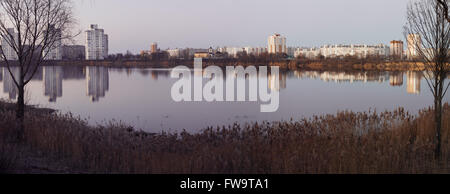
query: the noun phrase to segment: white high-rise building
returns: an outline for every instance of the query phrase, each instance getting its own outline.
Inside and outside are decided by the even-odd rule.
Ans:
[[[17,54],[14,50],[10,45],[11,44],[15,43],[17,46],[18,35],[13,28],[8,28],[7,30],[9,34],[10,34],[13,36],[14,40],[10,40],[10,38],[5,38],[1,40],[2,51],[4,52],[4,55],[8,61],[11,61],[18,60],[18,58]],[[3,59],[3,56],[2,57]]]
[[[86,31],[86,59],[89,60],[104,60],[108,55],[108,35],[104,33],[104,30],[98,28],[98,25],[94,24],[90,25],[90,29]]]
[[[61,37],[62,39],[62,34],[60,29],[55,29],[54,27],[50,27],[49,31],[52,31],[49,33],[55,33],[55,41],[51,48],[48,49],[45,53],[45,60],[62,60],[62,53],[63,51],[62,46],[62,42]]]
[[[287,37],[284,37],[279,34],[274,34],[268,38],[268,53],[271,54],[285,54],[287,53],[286,38]]]
[[[416,58],[419,57],[419,49],[421,48],[422,42],[421,38],[419,34],[409,34],[407,38],[407,59],[411,60]]]

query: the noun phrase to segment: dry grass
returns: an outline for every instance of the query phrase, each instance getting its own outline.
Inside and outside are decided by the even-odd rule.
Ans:
[[[0,173],[8,173],[10,170],[15,168],[15,164],[17,159],[17,153],[19,153],[19,150],[18,150],[16,145],[4,142],[3,140],[1,143],[0,141]]]
[[[1,136],[0,143],[0,173],[7,173],[12,169],[14,168],[17,160],[18,155],[20,152],[17,145],[13,142],[12,143],[11,137],[15,135],[11,133],[14,131],[6,125],[3,125],[7,123],[5,120],[4,114],[10,106],[10,104],[8,104],[0,102],[0,138]]]
[[[434,145],[433,141],[434,127],[431,110],[423,110],[416,116],[411,115],[402,109],[392,112],[377,113],[373,112],[362,113],[342,112],[335,115],[328,115],[297,121],[274,123],[253,124],[244,126],[235,125],[220,129],[209,128],[198,134],[161,134],[155,135],[139,132],[132,132],[128,127],[114,124],[104,127],[89,127],[84,120],[75,118],[71,115],[27,115],[26,142],[35,149],[51,154],[55,157],[70,161],[70,167],[84,169],[89,173],[273,173],[279,174],[290,173],[450,173],[449,147],[450,107],[445,104],[443,155],[441,161],[435,161],[433,153]],[[14,113],[10,111],[0,112],[0,131],[4,132],[14,128]]]

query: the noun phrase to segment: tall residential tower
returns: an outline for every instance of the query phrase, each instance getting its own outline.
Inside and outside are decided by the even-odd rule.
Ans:
[[[274,34],[268,38],[268,53],[271,54],[285,54],[287,53],[286,38],[287,37],[284,37],[279,34]]]
[[[108,35],[104,33],[104,30],[98,28],[98,25],[94,24],[92,25],[91,25],[89,30],[86,31],[86,46],[85,44],[86,52],[86,59],[89,60],[104,60],[108,55]]]
[[[408,60],[417,59],[415,58],[419,57],[419,49],[421,49],[422,44],[422,40],[420,35],[418,34],[409,34],[407,37],[407,56]]]
[[[48,30],[49,35],[54,37],[55,38],[55,42],[50,46],[52,47],[45,50],[45,60],[62,60],[62,55],[63,51],[62,46],[62,34],[61,30],[54,27],[54,26],[55,25],[51,26],[50,27]]]

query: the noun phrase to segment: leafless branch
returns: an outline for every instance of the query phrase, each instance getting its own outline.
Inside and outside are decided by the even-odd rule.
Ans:
[[[0,49],[3,60],[18,90],[17,107],[17,118],[19,122],[19,131],[23,131],[24,120],[24,101],[25,87],[31,80],[36,73],[38,69],[43,63],[46,55],[58,46],[62,45],[62,41],[70,40],[74,38],[72,34],[72,28],[75,23],[72,12],[71,0],[0,0],[0,37],[2,41],[2,45]],[[14,74],[11,70],[11,65],[18,65],[18,74]]]
[[[443,13],[446,18],[448,22],[450,22],[449,9],[448,0],[437,0],[437,2],[441,5],[443,9]]]
[[[22,70],[19,77],[26,77],[26,75],[30,75],[27,79],[21,80],[19,78],[12,76],[17,86],[26,85],[42,63],[48,51],[54,47],[55,43],[71,39],[74,37],[71,30],[75,21],[73,17],[71,4],[71,0],[0,0],[0,37],[6,45],[2,45],[1,51],[3,59],[8,67],[11,65],[11,61],[6,55],[3,47],[8,46],[12,49],[17,57],[17,63]],[[10,30],[12,27],[13,31]]]
[[[436,1],[434,0],[414,0],[408,5],[407,14],[407,23],[405,27],[405,36],[408,42],[408,55],[415,57],[415,65],[418,62],[422,64],[427,75],[425,78],[430,89],[434,97],[434,102],[436,130],[436,146],[435,155],[439,158],[441,154],[442,130],[442,101],[448,89],[449,85],[444,89],[445,79],[449,73],[450,35],[450,23],[448,19],[448,5],[447,0]]]

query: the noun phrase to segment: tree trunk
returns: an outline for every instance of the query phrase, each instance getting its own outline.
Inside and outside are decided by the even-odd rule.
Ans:
[[[18,87],[18,91],[17,108],[16,117],[17,121],[18,133],[18,140],[23,140],[24,138],[24,124],[25,110],[25,106],[24,97],[25,93],[24,76],[22,76],[23,69],[21,66],[20,71],[20,76],[18,82],[19,86]]]
[[[435,114],[436,134],[436,142],[435,155],[437,159],[440,159],[441,155],[442,137],[442,116],[443,112],[442,101],[443,92],[444,88],[443,88],[445,81],[445,74],[439,73],[441,74],[436,75],[436,85],[435,92],[436,92],[435,99]]]
[[[436,133],[436,142],[435,155],[437,159],[439,159],[441,155],[441,143],[442,137],[441,137],[442,119],[442,101],[438,98],[436,99],[435,100],[435,115]]]

